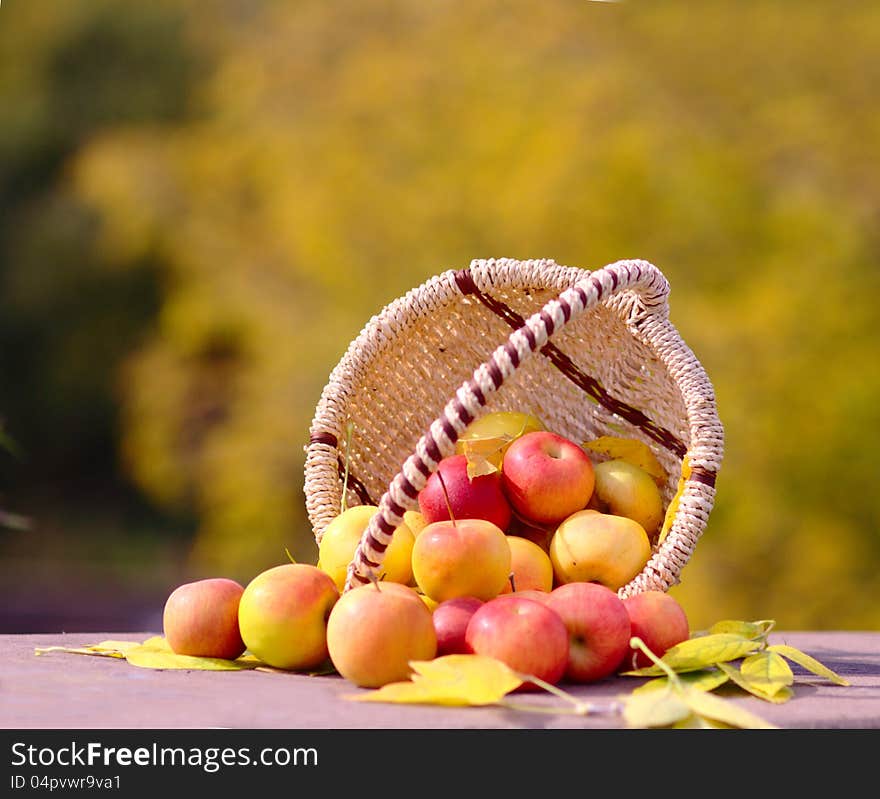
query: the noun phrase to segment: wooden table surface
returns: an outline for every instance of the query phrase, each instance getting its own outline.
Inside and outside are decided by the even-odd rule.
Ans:
[[[0,726],[4,729],[414,729],[619,728],[625,726],[617,713],[582,716],[559,713],[539,713],[495,707],[475,708],[379,704],[348,701],[347,696],[361,691],[339,677],[251,671],[224,672],[152,670],[135,667],[120,659],[56,652],[35,656],[36,647],[92,645],[104,640],[146,640],[153,632],[109,632],[103,633],[0,635]],[[731,700],[782,729],[880,729],[880,632],[833,631],[829,632],[773,632],[770,643],[787,643],[808,653],[849,681],[849,686],[836,686],[795,666],[794,698],[778,705],[740,694]],[[565,686],[573,695],[606,704],[641,683],[636,677],[615,677],[588,686]],[[528,700],[558,705],[559,699],[542,694]]]

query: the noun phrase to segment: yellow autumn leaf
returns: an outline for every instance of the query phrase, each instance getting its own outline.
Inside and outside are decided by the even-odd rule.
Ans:
[[[414,672],[410,681],[392,683],[367,693],[348,695],[344,698],[358,701],[401,703],[435,704],[453,706],[480,706],[493,704],[522,684],[524,679],[499,660],[481,655],[446,655],[427,661],[414,661],[410,664]]]
[[[677,679],[682,684],[700,690],[711,691],[728,681],[728,675],[719,669],[712,668],[688,672],[678,675]],[[665,676],[652,679],[634,689],[632,693],[643,693],[670,688],[670,679]]]
[[[639,440],[612,436],[603,436],[584,443],[584,448],[597,454],[613,459],[624,460],[647,471],[659,485],[663,485],[667,478],[667,473],[648,445]]]
[[[689,456],[687,453],[682,460],[682,469],[676,492],[667,507],[663,523],[660,531],[658,535],[658,544],[662,544],[669,532],[671,528],[687,483],[691,475],[691,469]]]
[[[666,727],[686,719],[691,713],[691,709],[676,691],[669,690],[640,693],[634,692],[626,697],[622,698],[623,708],[623,718],[628,727],[635,728],[645,728]]]
[[[769,650],[799,665],[817,675],[823,677],[836,684],[843,686],[849,686],[849,682],[811,656],[791,646],[783,644],[776,644],[768,647]]]
[[[491,474],[500,470],[505,449],[515,438],[509,435],[495,435],[497,436],[475,437],[459,441],[459,448],[465,456],[467,461],[467,472],[470,479],[480,476]]]
[[[754,681],[730,663],[719,663],[718,668],[726,673],[732,682],[748,693],[760,699],[776,704],[784,703],[793,697],[793,690],[787,686],[780,686],[771,691],[764,687],[760,681]]]
[[[783,689],[792,685],[794,677],[791,668],[783,657],[777,653],[770,650],[766,650],[744,658],[740,666],[740,673],[751,685],[759,687],[763,692],[774,695]]]
[[[40,655],[52,652],[62,652],[72,654],[81,654],[88,655],[120,658],[124,658],[127,650],[141,645],[139,642],[131,641],[124,641],[108,640],[96,644],[78,647],[54,646],[38,648],[35,649],[35,654]]]
[[[719,663],[741,658],[754,653],[760,645],[758,642],[732,634],[714,634],[691,638],[676,645],[666,651],[661,660],[669,668],[677,672],[686,672],[704,669]],[[667,673],[661,666],[653,665],[652,666],[623,673],[630,676],[660,676]]]
[[[716,634],[720,633],[740,635],[745,638],[754,639],[764,638],[775,625],[775,620],[763,620],[750,622],[735,620],[722,620],[711,625],[708,630],[708,634]]]
[[[693,713],[710,720],[723,723],[730,726],[743,729],[775,729],[775,726],[737,704],[723,699],[709,692],[692,689],[685,689],[683,693],[683,700]]]

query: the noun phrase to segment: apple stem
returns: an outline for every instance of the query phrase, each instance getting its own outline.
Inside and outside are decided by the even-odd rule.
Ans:
[[[443,492],[444,498],[453,526],[456,527],[457,525],[454,513],[453,512],[446,485],[442,473],[438,467],[437,474]]]
[[[515,577],[513,572],[512,571],[509,575],[509,581],[511,588],[511,592],[516,592],[516,590]]]

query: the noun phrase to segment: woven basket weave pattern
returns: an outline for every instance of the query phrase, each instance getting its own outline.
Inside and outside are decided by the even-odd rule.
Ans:
[[[347,588],[365,582],[378,572],[386,547],[405,510],[418,508],[417,493],[442,458],[454,451],[455,440],[472,418],[495,409],[533,412],[551,429],[580,443],[604,434],[640,439],[651,447],[669,477],[662,491],[665,506],[678,488],[685,453],[693,469],[669,534],[640,574],[619,592],[623,596],[676,584],[705,527],[714,499],[714,483],[723,453],[723,434],[709,377],[668,319],[668,283],[658,269],[645,261],[621,261],[594,272],[559,265],[550,260],[522,261],[500,259],[473,262],[468,270],[447,270],[389,304],[366,324],[331,374],[314,414],[306,460],[305,502],[316,540],[340,510],[346,460],[348,467],[347,504],[379,504],[380,512],[365,533],[349,571]],[[351,451],[346,452],[346,432],[352,423]]]

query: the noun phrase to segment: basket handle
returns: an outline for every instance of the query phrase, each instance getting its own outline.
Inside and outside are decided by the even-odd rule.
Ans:
[[[585,276],[546,304],[510,335],[458,390],[416,445],[415,452],[409,456],[378,503],[378,509],[365,530],[349,567],[344,590],[374,581],[394,533],[403,520],[403,513],[418,508],[418,495],[443,458],[453,453],[458,438],[488,400],[530,355],[542,348],[553,334],[588,310],[611,297],[628,291],[634,293],[640,302],[639,316],[665,314],[670,285],[658,268],[644,260],[626,260],[610,264]],[[631,319],[636,319],[635,308],[630,308]]]

